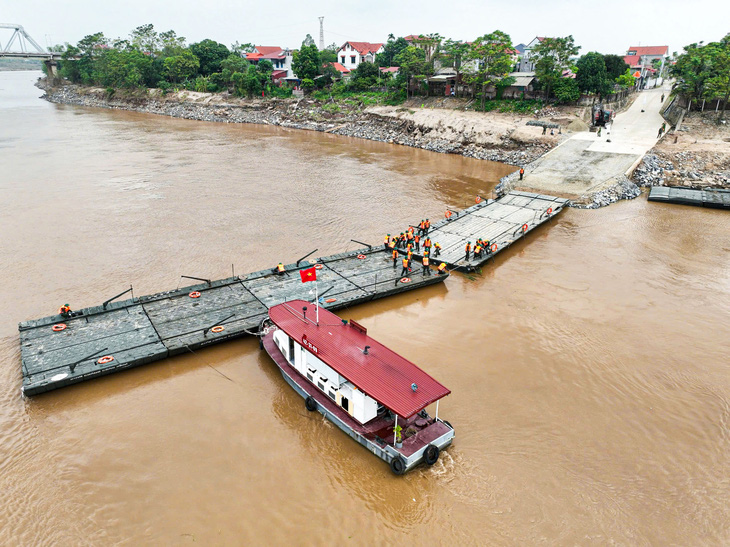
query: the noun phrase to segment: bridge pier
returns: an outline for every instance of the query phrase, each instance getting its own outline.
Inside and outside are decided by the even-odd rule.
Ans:
[[[54,85],[58,77],[57,61],[51,58],[43,61],[46,68],[46,72],[48,81],[51,85]]]

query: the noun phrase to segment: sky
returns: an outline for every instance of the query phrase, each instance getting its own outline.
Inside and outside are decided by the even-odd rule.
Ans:
[[[0,23],[18,23],[42,46],[68,42],[74,44],[86,35],[101,31],[109,38],[125,37],[137,26],[152,23],[157,31],[174,30],[190,43],[209,38],[229,46],[235,42],[297,48],[308,33],[319,43],[319,16],[324,16],[324,45],[354,41],[385,42],[390,32],[396,36],[437,33],[447,38],[469,40],[499,29],[509,34],[514,44],[527,43],[536,36],[573,36],[582,53],[596,51],[623,55],[629,47],[640,45],[668,45],[670,54],[691,43],[717,41],[730,32],[730,7],[726,0],[614,0],[610,3],[590,0],[542,0],[498,1],[448,0],[341,2],[322,0],[268,2],[243,0],[126,0],[115,2],[100,2],[96,0],[65,0],[61,3],[44,0],[0,0]],[[0,29],[0,39],[3,48],[11,36],[10,31]]]

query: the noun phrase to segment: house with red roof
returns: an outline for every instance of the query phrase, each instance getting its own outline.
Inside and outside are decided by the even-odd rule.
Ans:
[[[668,46],[632,46],[627,51],[627,55],[622,59],[630,66],[632,74],[638,74],[642,82],[649,78],[660,76],[663,72],[668,56]],[[654,67],[654,61],[660,61],[660,65],[658,69]]]
[[[375,56],[384,51],[383,43],[358,42],[348,41],[337,51],[337,59],[340,64],[349,70],[354,70],[363,62],[375,62]]]
[[[516,71],[519,72],[530,73],[534,73],[535,69],[535,65],[531,58],[533,48],[540,43],[545,40],[545,37],[538,37],[540,36],[534,38],[525,46],[522,54],[519,60],[519,64]]]
[[[296,80],[297,78],[293,72],[291,67],[293,58],[292,52],[287,48],[283,48],[276,46],[256,46],[252,52],[246,54],[246,60],[255,65],[262,60],[268,60],[272,63],[274,70],[272,74],[272,80],[276,83],[285,80]]]

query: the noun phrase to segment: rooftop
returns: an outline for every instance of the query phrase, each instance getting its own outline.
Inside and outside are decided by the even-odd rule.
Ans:
[[[646,55],[668,55],[668,46],[633,46],[629,48],[628,52],[635,52],[635,55],[641,56]]]
[[[319,326],[314,322],[315,308],[312,304],[302,300],[295,300],[270,307],[269,316],[274,323],[289,336],[300,343],[305,336],[308,344],[317,348],[316,356],[366,394],[402,417],[408,418],[435,401],[447,395],[450,391],[414,364],[367,335],[365,330],[351,323],[344,324],[338,316],[320,307],[319,314]],[[302,306],[308,306],[308,315],[304,320]],[[365,346],[369,346],[368,353],[364,353]],[[412,390],[412,384],[417,385],[416,390]]]
[[[349,43],[351,47],[357,51],[362,55],[369,53],[375,53],[384,45],[381,43],[357,42],[352,41],[348,41],[339,49],[342,49]]]

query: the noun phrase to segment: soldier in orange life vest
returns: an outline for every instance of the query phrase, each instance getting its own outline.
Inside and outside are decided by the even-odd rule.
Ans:
[[[418,233],[420,234],[418,235],[423,234],[423,232],[425,228],[425,224],[423,219],[422,219],[419,224]]]
[[[427,238],[424,241],[424,250],[429,252],[430,254],[430,251],[432,243],[430,238],[429,237],[425,237]]]
[[[395,249],[392,250],[393,266],[394,270],[397,266],[397,261],[399,254],[397,250]]]
[[[402,260],[402,270],[400,276],[400,277],[404,277],[408,275],[409,269],[409,259],[405,256]]]
[[[412,251],[409,246],[407,253],[407,258],[409,262],[411,261],[412,257]]]
[[[389,243],[388,246],[391,249],[395,249],[396,245],[396,238],[392,237],[394,238],[391,238]]]
[[[519,180],[523,180],[524,171],[524,167],[521,167],[519,171]]]
[[[482,248],[479,243],[478,241],[474,249],[474,258],[481,258]]]
[[[427,218],[424,224],[424,235],[427,235],[430,229],[430,220],[428,219]]]
[[[485,240],[484,242],[484,246],[485,252],[487,255],[491,254],[492,252],[490,245],[490,241],[489,240]]]
[[[440,255],[441,247],[441,246],[437,241],[434,245],[435,252],[434,257],[438,257]]]
[[[391,238],[390,235],[391,234],[387,234],[384,239],[384,248],[387,249],[390,243]]]
[[[465,247],[465,259],[468,260],[469,260],[470,255],[471,251],[471,242],[468,242],[466,246]]]
[[[398,243],[397,246],[399,247],[403,247],[405,243],[406,237],[403,231],[401,233],[398,239]]]
[[[280,262],[274,270],[278,275],[282,275],[285,273],[285,269],[284,265]]]
[[[445,275],[446,273],[446,264],[442,262],[438,267],[438,274],[441,275]]]
[[[430,275],[429,261],[429,257],[427,252],[423,255],[422,264],[423,266],[422,271],[423,276]]]
[[[413,237],[414,239],[413,233],[412,231],[408,231],[406,235],[406,240],[408,244],[412,244],[413,242]]]
[[[414,238],[415,247],[416,251],[420,251],[420,237],[419,235],[415,235]]]
[[[70,316],[71,312],[71,308],[70,308],[69,304],[64,304],[59,308],[58,313],[64,317],[66,318]]]

